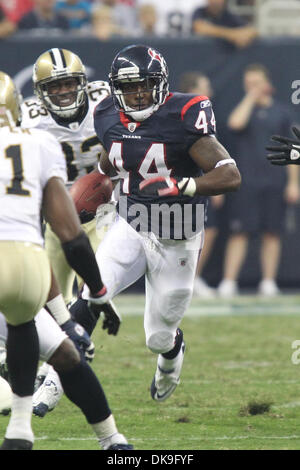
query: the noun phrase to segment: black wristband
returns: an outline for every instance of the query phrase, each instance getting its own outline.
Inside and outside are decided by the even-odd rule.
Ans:
[[[69,264],[84,281],[88,286],[92,294],[99,292],[103,288],[103,284],[95,256],[88,238],[84,232],[82,232],[77,237],[70,241],[62,243],[62,247]]]

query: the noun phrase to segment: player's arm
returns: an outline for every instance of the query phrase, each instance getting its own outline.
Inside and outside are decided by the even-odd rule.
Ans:
[[[93,360],[95,347],[88,334],[83,327],[71,319],[70,313],[66,306],[54,274],[51,268],[51,285],[46,305],[46,308],[60,326],[72,340],[79,351],[83,351],[85,356],[86,360],[91,361]]]
[[[44,191],[43,204],[45,218],[50,224],[52,229],[60,240],[67,260],[70,265],[86,283],[90,291],[89,302],[104,313],[103,329],[107,329],[109,334],[117,335],[121,320],[107,294],[106,288],[103,284],[96,259],[88,238],[81,228],[79,219],[73,202],[65,187],[63,180],[56,177],[49,180]],[[92,345],[84,331],[78,335],[73,322],[64,315],[62,317],[62,296],[59,295],[55,278],[52,275],[52,285],[47,304],[55,318],[61,326],[76,344],[79,344],[80,348],[85,350],[85,356],[89,355],[91,360],[91,349]]]
[[[113,188],[115,187],[119,180],[119,176],[110,161],[108,157],[108,153],[103,149],[98,167],[99,172],[101,173],[109,176],[113,184]]]
[[[178,196],[179,194],[193,197],[196,194],[208,196],[223,194],[227,192],[235,191],[239,189],[241,182],[241,176],[239,171],[236,166],[235,162],[230,156],[223,146],[219,143],[215,137],[207,135],[203,137],[195,142],[192,146],[189,153],[192,158],[200,168],[204,171],[205,175],[195,178],[189,177],[178,179],[174,177],[158,177],[145,180],[140,184],[140,189],[146,194],[154,194],[162,196]]]
[[[50,225],[54,232],[60,240],[67,260],[70,265],[84,280],[88,286],[93,297],[98,298],[103,298],[103,301],[107,301],[106,296],[106,289],[102,281],[96,259],[88,238],[81,228],[80,223],[74,204],[65,187],[63,180],[57,177],[51,177],[48,181],[44,189],[43,198],[43,212],[46,220]]]
[[[208,135],[203,137],[194,143],[190,150],[190,155],[195,162],[203,171],[205,175],[195,178],[189,178],[194,181],[193,187],[195,187],[194,194],[207,195],[207,196],[216,195],[238,190],[241,183],[241,177],[239,171],[236,166],[234,161],[230,156],[226,150],[216,138]]]
[[[238,189],[241,183],[241,177],[234,160],[230,156],[223,146],[219,143],[215,136],[215,123],[214,114],[209,100],[202,97],[196,97],[191,100],[182,108],[181,117],[186,133],[186,139],[193,139],[189,149],[189,155],[204,173],[204,175],[199,177],[186,177],[182,178],[172,177],[157,177],[144,180],[140,185],[140,190],[146,194],[152,194],[162,196],[178,196],[179,194],[192,197],[196,194],[208,196],[221,194]]]

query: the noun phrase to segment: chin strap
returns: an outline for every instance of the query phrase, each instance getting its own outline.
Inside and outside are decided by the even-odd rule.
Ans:
[[[154,104],[149,107],[143,110],[137,111],[127,107],[127,110],[124,112],[127,114],[133,119],[138,122],[144,121],[144,120],[148,118],[158,109],[158,105],[154,105]]]

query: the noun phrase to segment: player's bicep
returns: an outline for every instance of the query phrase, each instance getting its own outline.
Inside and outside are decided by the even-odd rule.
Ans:
[[[213,136],[208,135],[200,138],[193,144],[189,151],[190,156],[195,162],[205,173],[214,169],[219,161],[222,160],[231,159],[230,155],[220,142]]]

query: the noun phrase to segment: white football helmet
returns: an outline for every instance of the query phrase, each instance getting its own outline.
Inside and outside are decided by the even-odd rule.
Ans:
[[[33,73],[33,80],[35,93],[47,109],[62,118],[69,118],[75,115],[80,107],[85,103],[85,92],[87,84],[87,78],[85,68],[78,56],[72,52],[65,49],[53,48],[42,54],[37,60],[34,66]],[[64,95],[52,94],[49,91],[49,84],[53,85],[56,81],[68,79],[72,77],[77,79],[77,88],[74,92],[74,98],[73,102],[66,105],[59,104],[57,101],[58,96],[62,97]],[[70,92],[64,94],[70,94]]]
[[[0,127],[7,126],[14,127],[20,123],[21,117],[21,104],[22,98],[10,76],[5,73],[0,71]]]

